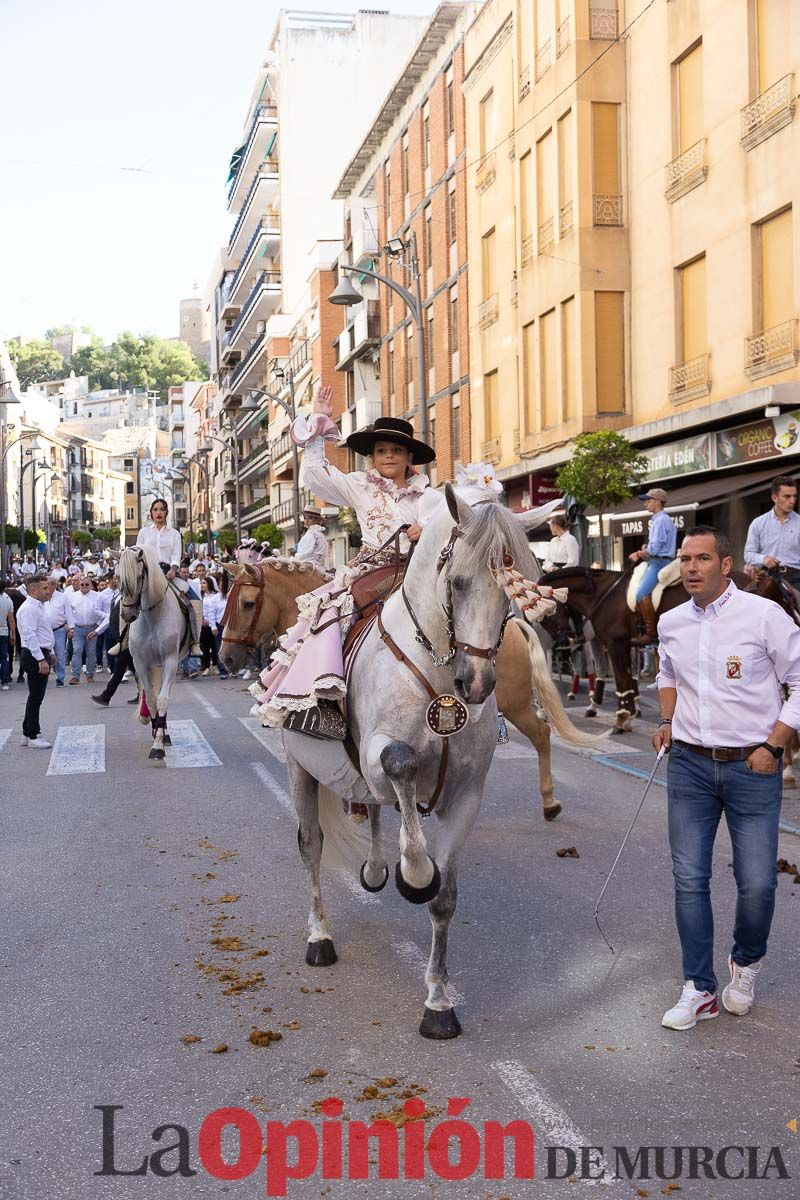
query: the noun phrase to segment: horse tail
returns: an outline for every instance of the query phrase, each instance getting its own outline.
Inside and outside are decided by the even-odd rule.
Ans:
[[[356,824],[345,810],[341,797],[320,783],[318,791],[319,817],[324,838],[323,849],[323,860],[326,866],[358,871],[368,855],[370,847],[370,840],[369,824]]]
[[[607,730],[597,736],[583,733],[571,722],[551,677],[544,651],[537,635],[525,622],[517,619],[516,623],[520,626],[527,642],[530,661],[534,693],[552,728],[566,743],[577,747],[592,748],[596,747],[610,736],[611,730]]]

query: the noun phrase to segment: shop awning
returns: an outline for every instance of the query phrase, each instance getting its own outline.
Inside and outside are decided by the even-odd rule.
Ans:
[[[769,469],[753,472],[744,472],[735,474],[721,473],[710,479],[676,488],[667,488],[668,496],[666,511],[670,513],[684,512],[726,503],[735,497],[743,497],[762,490],[779,472],[774,463]],[[613,524],[620,521],[646,517],[650,515],[642,506],[642,502],[637,496],[603,514],[605,521],[611,520]],[[586,513],[587,517],[597,517],[597,509],[589,508]],[[643,492],[661,484],[643,484]]]

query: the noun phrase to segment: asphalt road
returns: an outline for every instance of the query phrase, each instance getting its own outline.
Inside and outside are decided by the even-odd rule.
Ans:
[[[641,1146],[756,1146],[760,1168],[777,1145],[792,1179],[675,1179],[681,1197],[746,1199],[800,1196],[798,1134],[786,1126],[800,1115],[797,1027],[799,886],[782,874],[769,960],[751,1017],[737,1019],[725,1013],[685,1034],[665,1031],[659,1021],[681,986],[662,786],[654,786],[604,908],[604,928],[618,952],[612,957],[593,925],[593,905],[637,801],[649,762],[644,733],[610,741],[597,755],[555,749],[554,769],[564,816],[550,826],[540,816],[533,751],[516,738],[495,757],[478,826],[463,856],[449,958],[464,1034],[459,1040],[435,1044],[419,1037],[430,921],[389,886],[374,899],[360,890],[356,874],[328,873],[323,886],[340,962],[324,971],[304,964],[305,922],[309,901],[286,795],[287,776],[275,738],[258,739],[246,719],[250,701],[240,681],[202,679],[177,685],[172,714],[179,736],[171,767],[152,767],[147,760],[149,733],[134,722],[125,684],[109,710],[95,709],[86,686],[49,691],[43,712],[46,736],[60,735],[52,754],[18,747],[23,688],[0,695],[0,858],[4,895],[0,915],[0,1197],[16,1200],[265,1195],[265,1158],[247,1180],[225,1182],[208,1175],[198,1160],[198,1130],[209,1111],[240,1106],[262,1123],[305,1120],[321,1131],[320,1100],[336,1095],[351,1122],[399,1112],[410,1096],[425,1101],[428,1136],[444,1118],[450,1098],[470,1099],[462,1115],[484,1139],[484,1122],[529,1122],[536,1137],[536,1181],[483,1179],[483,1166],[461,1183],[439,1178],[429,1164],[420,1180],[330,1181],[320,1171],[287,1184],[289,1197],[560,1197],[600,1186],[603,1197],[661,1196],[667,1179],[601,1182],[547,1179],[547,1146],[601,1146],[612,1171],[621,1146],[632,1160]],[[117,1105],[115,1167],[130,1171],[180,1135],[150,1136],[158,1125],[185,1126],[192,1177],[102,1176],[101,1112],[94,1107]],[[714,884],[718,971],[723,979],[735,895],[725,830],[719,836]],[[780,853],[794,863],[800,858],[800,840],[787,833]],[[264,1047],[247,1040],[253,1027],[282,1035]],[[162,1170],[176,1169],[178,1151],[164,1156]],[[569,1174],[568,1155],[556,1155],[559,1172]],[[558,857],[556,851],[573,845],[580,857]]]

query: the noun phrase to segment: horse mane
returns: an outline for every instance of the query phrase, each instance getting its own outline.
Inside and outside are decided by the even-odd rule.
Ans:
[[[277,571],[285,570],[289,572],[313,573],[316,569],[313,563],[303,560],[297,560],[290,557],[277,556],[272,556],[262,560],[255,566],[265,566]]]
[[[163,580],[166,587],[166,581],[161,573],[160,565],[154,550],[148,546],[141,547],[130,547],[123,551],[119,559],[118,572],[121,593],[131,596],[135,595],[137,586],[137,557],[133,550],[141,550],[147,567],[150,580]]]
[[[554,569],[541,575],[539,582],[550,584],[555,583],[568,578],[581,577],[589,579],[598,578],[611,573],[609,570],[601,568],[588,568],[581,566],[573,566]]]
[[[476,571],[488,567],[493,570],[502,569],[504,557],[509,554],[513,557],[515,568],[528,578],[537,570],[525,532],[518,520],[503,506],[495,502],[479,504],[472,508],[473,518],[464,529],[460,543],[464,547],[459,556],[459,570]]]

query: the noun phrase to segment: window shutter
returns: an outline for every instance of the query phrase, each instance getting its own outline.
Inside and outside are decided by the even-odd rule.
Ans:
[[[579,416],[579,406],[577,382],[575,300],[573,296],[561,304],[562,366],[564,413],[567,420]]]
[[[624,365],[623,292],[595,292],[595,335],[597,412],[624,412]]]
[[[552,132],[550,130],[536,145],[537,156],[538,218],[539,227],[553,217],[554,194],[553,157],[553,141]]]
[[[542,429],[550,428],[560,423],[560,409],[557,392],[557,375],[556,326],[555,311],[551,310],[539,319],[540,374],[542,401]]]
[[[592,107],[593,121],[594,190],[597,195],[619,196],[620,192],[619,180],[618,105],[607,103],[594,103]]]
[[[702,43],[678,62],[679,118],[679,152],[683,153],[703,138],[704,134]]]
[[[790,71],[791,65],[788,50],[791,43],[788,33],[792,26],[790,7],[792,0],[757,0],[757,21],[758,91],[764,92]]]
[[[683,361],[687,362],[707,352],[706,287],[706,260],[704,255],[681,270],[683,349]]]
[[[792,245],[792,210],[788,209],[760,226],[762,281],[762,294],[763,328],[767,329],[789,320],[794,314],[793,260]]]

